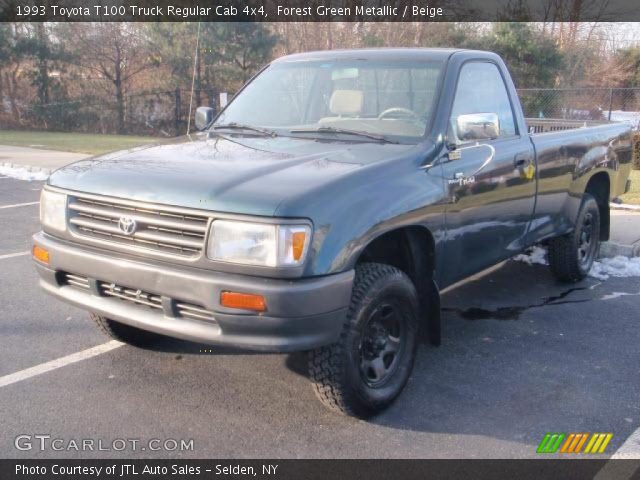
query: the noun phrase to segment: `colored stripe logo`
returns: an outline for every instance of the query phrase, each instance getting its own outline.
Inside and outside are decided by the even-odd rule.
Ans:
[[[598,433],[593,435],[589,441],[585,449],[585,453],[604,453],[606,448],[613,436],[612,433]]]
[[[562,441],[565,437],[565,433],[547,433],[544,437],[537,449],[537,453],[556,453],[556,452],[560,446]]]
[[[552,454],[556,453],[571,454],[585,453],[596,454],[602,454],[610,442],[613,436],[613,433],[571,433],[567,434],[563,433],[546,433],[535,452],[542,454]]]

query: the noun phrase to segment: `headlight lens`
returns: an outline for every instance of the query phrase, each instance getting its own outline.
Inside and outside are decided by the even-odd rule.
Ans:
[[[301,265],[305,260],[310,240],[311,230],[308,225],[278,225],[227,220],[215,220],[212,224],[208,247],[208,255],[209,259],[241,264],[277,267]]]
[[[58,231],[65,231],[66,227],[66,195],[64,194],[48,191],[43,189],[41,193],[40,204],[40,220],[43,227]]]

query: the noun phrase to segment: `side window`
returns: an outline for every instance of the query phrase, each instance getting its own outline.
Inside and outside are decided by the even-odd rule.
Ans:
[[[509,97],[502,77],[496,65],[488,62],[471,62],[463,65],[460,72],[452,110],[450,125],[455,125],[455,120],[460,114],[481,113],[493,113],[498,114],[500,130],[500,137],[516,135],[515,123]]]

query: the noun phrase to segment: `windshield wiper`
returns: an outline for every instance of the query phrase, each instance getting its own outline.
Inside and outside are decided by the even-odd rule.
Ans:
[[[246,130],[262,134],[262,135],[274,137],[278,135],[275,131],[238,123],[234,122],[231,122],[227,124],[219,124],[211,126],[211,130],[220,130],[224,129],[231,130]]]
[[[325,126],[325,127],[302,129],[296,129],[290,130],[290,133],[320,133],[341,134],[345,134],[359,136],[376,140],[381,142],[390,143],[399,143],[388,139],[382,135],[371,133],[347,129],[332,127]]]

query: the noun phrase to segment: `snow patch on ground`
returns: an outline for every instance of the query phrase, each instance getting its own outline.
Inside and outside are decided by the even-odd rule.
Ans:
[[[611,203],[610,206],[614,209],[625,210],[640,211],[640,206],[620,203]]]
[[[514,257],[514,260],[526,263],[529,265],[537,264],[544,265],[548,265],[547,256],[547,250],[539,246],[535,246],[529,249],[528,249],[526,253],[520,254]]]
[[[620,292],[613,292],[613,293],[605,295],[601,297],[601,300],[612,300],[625,296],[636,296],[640,295],[640,292],[636,293]]]
[[[640,276],[640,257],[631,257],[618,256],[611,258],[604,258],[595,262],[589,274],[591,276],[605,281],[609,276],[618,277],[631,277]]]
[[[38,171],[34,172],[30,171],[25,168],[21,167],[14,167],[0,166],[0,176],[6,176],[17,179],[21,180],[32,181],[39,181],[46,180],[49,176],[49,174],[42,171]]]
[[[594,262],[593,266],[589,273],[591,277],[602,280],[606,280],[610,277],[633,277],[640,276],[640,257],[633,257],[617,256],[612,258],[603,258]],[[516,256],[512,259],[531,265],[535,264],[548,265],[547,256],[547,250],[536,245],[525,253]]]

